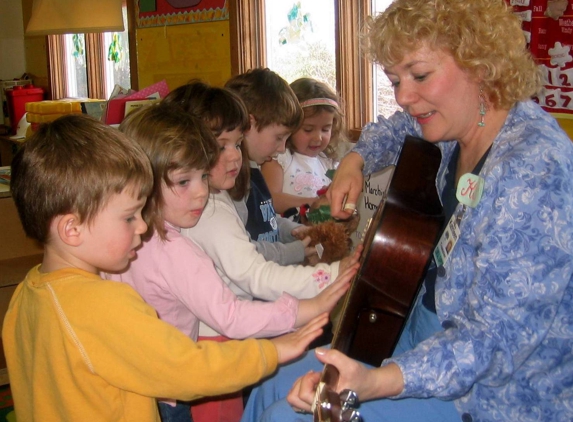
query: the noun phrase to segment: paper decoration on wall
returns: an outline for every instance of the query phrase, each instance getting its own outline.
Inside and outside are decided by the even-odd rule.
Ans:
[[[167,0],[167,1],[172,7],[176,8],[180,8],[193,7],[198,5],[201,1],[202,0]]]
[[[153,0],[135,0],[137,28],[148,27],[163,26],[222,20],[228,20],[228,9],[226,0],[154,0],[155,6],[151,11],[150,4]]]
[[[541,92],[535,99],[544,109],[562,118],[573,118],[573,0],[506,0],[514,8],[514,12],[521,18],[523,30],[530,50],[537,61],[542,75],[544,87]]]
[[[138,0],[140,1],[136,1],[136,3],[139,8],[139,12],[155,12],[156,10],[156,4],[155,0]]]

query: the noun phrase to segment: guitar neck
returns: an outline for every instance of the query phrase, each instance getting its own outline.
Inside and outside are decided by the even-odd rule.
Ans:
[[[331,348],[346,353],[349,351],[344,349],[342,341],[348,334],[342,332],[342,327],[349,308],[354,300],[356,290],[359,284],[359,279],[362,273],[368,252],[367,248],[364,248],[361,253],[359,260],[360,267],[350,284],[350,288],[345,295],[338,319],[334,331],[333,339],[331,342]],[[365,225],[363,239],[367,239],[373,218],[370,218]],[[383,207],[385,195],[380,202],[379,208]]]

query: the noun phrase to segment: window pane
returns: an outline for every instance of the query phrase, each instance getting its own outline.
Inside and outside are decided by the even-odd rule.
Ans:
[[[334,12],[334,0],[305,0],[287,1],[265,0],[265,13],[266,25],[265,29],[267,61],[267,66],[281,75],[289,83],[301,77],[311,77],[327,83],[331,88],[336,88],[336,74]]]
[[[395,99],[394,93],[389,80],[379,65],[375,65],[373,73],[374,83],[373,82],[374,92],[373,98],[374,102],[374,109],[376,114],[388,117],[396,111],[401,109],[396,102]],[[373,14],[375,15],[385,10],[393,0],[375,0],[373,7]]]
[[[116,83],[124,88],[131,89],[130,66],[128,34],[127,7],[123,5],[123,10],[124,32],[118,33],[105,33],[104,37],[107,50],[106,54],[107,58],[105,71],[106,75],[106,98],[109,98]]]
[[[65,37],[66,52],[67,80],[67,89],[68,97],[88,97],[87,74],[85,44],[85,38],[83,34],[66,34]]]

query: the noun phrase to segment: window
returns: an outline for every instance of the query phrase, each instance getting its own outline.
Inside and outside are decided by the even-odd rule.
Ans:
[[[123,10],[125,31],[121,33],[100,33],[53,35],[48,36],[48,53],[50,65],[50,81],[52,98],[57,99],[69,97],[87,97],[97,99],[108,99],[115,85],[118,84],[125,88],[131,88],[132,84],[131,77],[127,8],[124,4]]]
[[[251,68],[262,66],[270,67],[290,82],[300,76],[311,76],[335,86],[345,102],[348,127],[352,138],[357,139],[361,127],[380,113],[389,116],[396,108],[392,88],[384,73],[374,67],[360,54],[359,35],[365,17],[383,10],[392,0],[295,0],[278,2],[274,0],[234,0],[229,2],[233,74],[241,73]],[[302,55],[301,50],[306,50]]]
[[[280,2],[265,0],[266,55],[268,67],[274,70],[290,83],[296,79],[305,76],[311,76],[326,83],[332,87],[336,87],[336,65],[334,1],[328,0],[284,1]]]
[[[86,38],[84,34],[67,34],[63,36],[65,48],[65,63],[67,78],[65,89],[68,97],[88,97],[87,72],[87,63],[85,51],[85,40]]]
[[[375,65],[373,68],[373,100],[374,104],[373,108],[376,115],[381,115],[388,117],[400,108],[396,102],[393,89],[389,80],[380,66]],[[373,9],[373,14],[381,13],[388,7],[393,0],[374,0]]]

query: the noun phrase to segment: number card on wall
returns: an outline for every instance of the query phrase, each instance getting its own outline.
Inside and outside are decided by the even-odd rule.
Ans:
[[[535,99],[546,111],[556,114],[560,117],[573,118],[573,0],[507,0],[522,21],[522,26],[529,48],[539,65],[543,80],[543,89]]]

